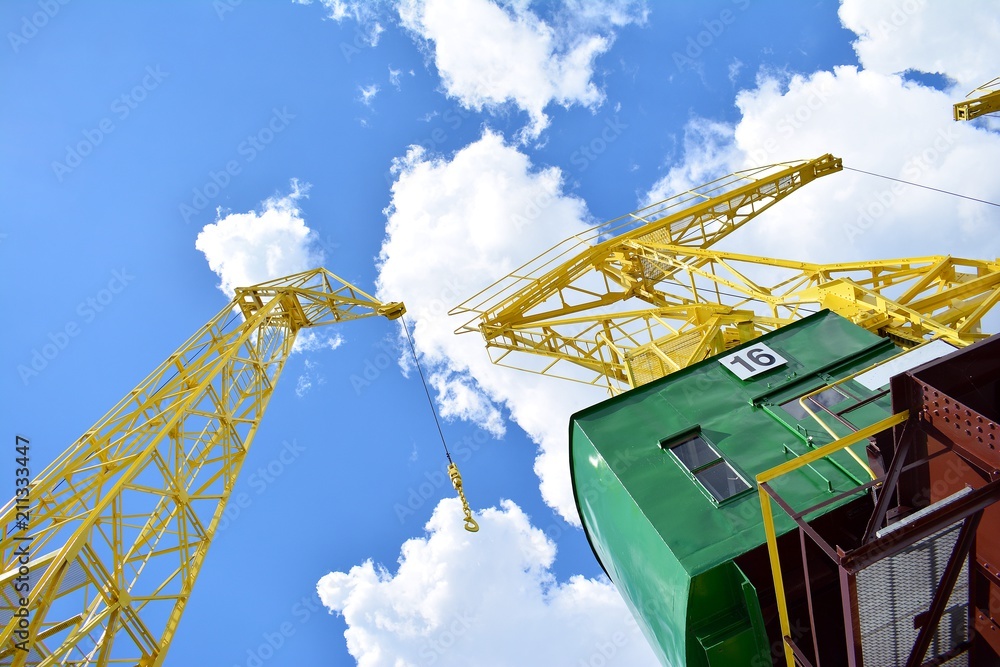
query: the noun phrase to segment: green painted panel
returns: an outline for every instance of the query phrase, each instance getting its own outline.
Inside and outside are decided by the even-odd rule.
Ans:
[[[757,656],[766,661],[768,644],[756,594],[751,584],[736,564],[729,561],[693,578],[689,600],[689,647],[687,665],[702,667],[745,667]]]
[[[584,524],[594,527],[587,534],[596,555],[622,595],[648,641],[664,665],[683,665],[685,652],[688,576],[662,539],[614,474],[606,461],[580,430],[573,434],[571,468],[579,511]],[[603,520],[613,515],[614,521]]]
[[[893,344],[826,310],[746,344],[764,343],[787,360],[787,364],[743,381],[713,358],[586,409],[573,416],[570,429],[571,471],[581,518],[597,557],[628,602],[665,666],[748,664],[746,651],[766,641],[755,594],[732,560],[765,542],[754,476],[833,439],[810,418],[797,420],[780,405],[897,353]],[[867,474],[845,451],[774,481],[775,489],[795,507],[804,508],[827,500],[831,495],[854,488]],[[734,478],[732,489],[743,488],[736,475],[749,483],[749,490],[719,502],[698,479],[712,463],[712,451],[730,468],[715,468]],[[887,403],[881,400],[850,413],[852,422],[860,428],[888,415]],[[699,456],[677,455],[669,448],[696,434],[712,446],[699,444]],[[779,510],[775,515],[779,535],[793,529],[794,523]],[[847,391],[852,402],[871,396],[852,381]],[[827,422],[838,435],[847,433],[847,427],[826,416]],[[828,400],[838,410],[852,403]]]

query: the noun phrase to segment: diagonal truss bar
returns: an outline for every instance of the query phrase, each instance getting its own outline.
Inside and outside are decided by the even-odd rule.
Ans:
[[[1000,300],[1000,263],[943,256],[920,257],[846,263],[818,264],[719,251],[709,247],[812,179],[840,169],[840,160],[828,156],[761,174],[738,174],[702,187],[699,198],[687,192],[661,207],[670,214],[658,218],[643,211],[628,216],[631,222],[615,227],[604,226],[590,238],[572,237],[450,312],[476,315],[457,332],[479,331],[495,364],[607,387],[612,394],[648,382],[825,308],[908,348],[937,335],[960,347],[981,339],[980,322]],[[692,205],[675,211],[678,202]]]
[[[80,667],[122,664],[150,667],[162,664],[238,474],[299,329],[379,315],[393,319],[403,313],[402,303],[383,304],[322,268],[238,290],[234,299],[30,483],[29,518],[13,499],[2,510],[0,600],[0,660],[15,667],[72,664]],[[30,546],[30,560],[22,560],[26,545]]]
[[[585,295],[588,291],[573,282],[596,269],[608,278],[600,293],[590,292],[597,298],[575,306],[568,305],[577,300],[561,294],[563,307],[585,308],[602,303],[599,294],[616,293],[619,297],[640,296],[655,302],[658,295],[645,292],[640,284],[645,276],[642,269],[616,251],[623,241],[656,242],[682,247],[707,248],[741,227],[754,217],[812,180],[842,169],[841,161],[828,154],[811,161],[769,166],[734,174],[679,195],[598,227],[589,235],[568,239],[512,273],[526,277],[511,281],[503,279],[456,309],[452,313],[472,312],[481,315],[476,328],[491,336],[490,325],[493,321],[528,323],[534,318],[546,318],[546,313],[534,310],[549,301],[553,293],[570,292]],[[476,299],[484,299],[477,305],[468,305]],[[569,259],[554,263],[569,254]]]

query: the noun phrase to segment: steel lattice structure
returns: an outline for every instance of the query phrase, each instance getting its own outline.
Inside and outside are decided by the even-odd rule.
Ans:
[[[953,105],[953,116],[956,121],[971,120],[980,116],[1000,111],[1000,76],[974,89],[968,94],[966,99]]]
[[[937,335],[961,347],[983,337],[978,328],[983,316],[1000,300],[1000,263],[939,256],[823,265],[710,250],[711,246],[808,182],[842,169],[841,160],[827,155],[810,161],[777,165],[739,172],[602,225],[588,235],[570,238],[519,268],[451,312],[476,316],[457,332],[476,331],[483,335],[494,363],[607,387],[612,394],[649,382],[825,307],[871,330],[910,346]]]
[[[300,329],[379,315],[393,319],[405,312],[401,303],[383,304],[322,268],[238,290],[234,299],[30,483],[30,518],[25,526],[12,499],[3,510],[3,573],[0,577],[0,617],[3,623],[0,664],[43,666],[161,665],[263,413]],[[26,544],[30,546],[28,623],[20,623],[19,558]]]

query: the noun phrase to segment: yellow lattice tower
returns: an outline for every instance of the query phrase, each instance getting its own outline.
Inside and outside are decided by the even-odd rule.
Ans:
[[[907,347],[937,336],[961,347],[982,338],[979,326],[984,315],[1000,300],[1000,263],[938,256],[823,265],[710,250],[711,246],[808,182],[842,169],[841,161],[827,154],[815,160],[777,165],[739,172],[597,227],[591,233],[570,238],[525,264],[450,313],[475,315],[458,333],[476,331],[482,334],[494,363],[606,387],[613,393],[649,382],[825,307]]]
[[[3,622],[0,665],[161,666],[263,413],[300,329],[379,315],[395,320],[405,312],[402,303],[383,304],[322,268],[237,290],[234,300],[183,345],[30,483],[30,517],[22,522],[23,498],[3,508],[3,573],[0,577],[0,616]]]

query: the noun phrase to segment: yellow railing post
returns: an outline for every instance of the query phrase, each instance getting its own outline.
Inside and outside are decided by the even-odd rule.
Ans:
[[[791,636],[777,542],[777,536],[770,499],[764,485],[777,478],[839,451],[905,421],[909,418],[909,411],[902,411],[872,425],[761,473],[756,478],[765,533],[770,561],[781,630],[784,653],[788,667],[795,667],[795,659],[791,647],[784,641],[784,637]]]

